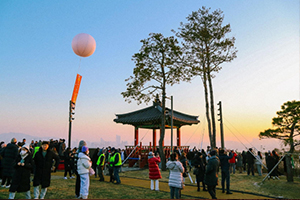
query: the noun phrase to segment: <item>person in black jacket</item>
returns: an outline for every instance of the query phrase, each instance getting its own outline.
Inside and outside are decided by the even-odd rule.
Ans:
[[[213,199],[217,199],[216,194],[216,186],[218,183],[218,175],[217,171],[219,166],[219,160],[217,156],[217,152],[216,150],[212,150],[209,155],[210,157],[207,164],[205,173],[204,182],[208,187],[208,191],[212,198]]]
[[[248,167],[247,171],[247,175],[250,175],[250,170],[252,174],[253,177],[254,175],[254,162],[256,158],[252,155],[253,153],[252,147],[251,149],[250,147],[247,153],[247,157],[246,155]]]
[[[186,154],[183,152],[182,152],[180,157],[179,160],[182,164],[184,168],[183,178],[184,176],[184,178],[188,176],[188,173],[187,175],[188,171],[187,169],[188,161],[186,157]]]
[[[3,166],[1,162],[2,162],[2,158],[1,154],[3,150],[4,150],[6,146],[5,142],[2,141],[0,144],[0,178],[2,181],[3,177],[2,176]]]
[[[1,164],[3,168],[2,171],[2,180],[1,187],[5,187],[5,182],[6,184],[6,188],[9,188],[11,180],[15,171],[15,168],[14,168],[18,154],[18,148],[16,144],[17,142],[16,138],[12,138],[11,143],[10,143],[1,151],[1,155],[3,159],[1,160]]]
[[[200,182],[202,182],[203,187],[203,191],[207,191],[205,186],[204,181],[205,168],[203,162],[203,155],[199,152],[197,152],[194,158],[192,163],[195,168],[194,169],[194,173],[196,176],[197,187],[197,191],[200,191]]]
[[[37,153],[36,153],[34,158],[34,162],[36,166],[36,170],[34,176],[33,184],[34,190],[34,198],[38,198],[40,194],[40,197],[42,200],[45,196],[47,189],[50,185],[51,175],[51,170],[54,170],[56,167],[52,167],[53,160],[55,160],[56,164],[56,166],[58,166],[59,162],[59,156],[49,149],[49,143],[48,141],[44,141],[43,143],[42,141],[42,149],[41,147]],[[39,188],[40,184],[42,188],[40,193]]]
[[[32,156],[29,150],[30,148],[25,143],[21,149],[21,150],[17,158],[16,164],[15,167],[15,172],[12,179],[12,183],[10,188],[9,191],[9,199],[14,199],[16,192],[26,192],[26,199],[31,199],[30,190],[30,177],[33,164],[33,161]]]
[[[191,148],[187,154],[187,158],[189,163],[190,170],[188,171],[191,171],[192,167],[192,160],[193,160],[195,156],[195,151],[194,153],[193,148],[192,150]]]
[[[243,167],[243,171],[246,172],[247,160],[247,153],[244,151],[242,151]]]
[[[270,171],[275,167],[276,163],[276,160],[272,154],[273,153],[268,153],[266,156],[266,164],[268,169],[268,173],[270,173],[270,172],[272,173],[268,175],[270,176],[267,178],[272,178],[272,176],[274,180],[278,175],[277,171],[275,168],[272,172]]]
[[[230,190],[230,175],[229,171],[230,165],[229,160],[233,157],[233,153],[231,152],[230,152],[228,157],[227,152],[225,153],[226,152],[222,149],[220,149],[219,153],[219,157],[221,168],[222,179],[221,183],[222,187],[222,193],[225,193],[225,180],[226,182],[226,190],[227,190],[226,194],[232,194]]]
[[[97,164],[96,164],[98,159],[98,155],[100,150],[100,148],[97,148],[94,152],[91,158],[92,162],[92,167],[95,172],[95,178],[97,178]]]
[[[75,178],[72,175],[71,169],[72,171],[71,160],[71,148],[68,147],[64,153],[64,171],[65,169],[64,175],[64,179],[67,179],[67,173],[69,173],[69,175],[70,179]]]

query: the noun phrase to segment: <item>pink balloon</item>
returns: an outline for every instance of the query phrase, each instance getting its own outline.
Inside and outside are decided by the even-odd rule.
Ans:
[[[96,48],[96,44],[95,40],[91,35],[84,33],[80,33],[75,36],[72,41],[72,48],[75,54],[82,57],[87,57],[93,54]]]

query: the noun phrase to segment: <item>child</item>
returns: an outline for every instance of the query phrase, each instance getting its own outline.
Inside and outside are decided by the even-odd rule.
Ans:
[[[25,145],[23,145],[19,154],[17,160],[15,168],[16,170],[13,176],[11,186],[9,190],[9,199],[14,199],[15,197],[16,192],[26,192],[26,199],[31,199],[30,188],[30,177],[32,166],[33,166],[32,157],[29,151],[29,146]]]
[[[89,150],[88,147],[84,146],[83,145],[82,150],[78,155],[77,167],[78,173],[80,176],[80,197],[78,198],[87,199],[89,190],[89,183],[90,185],[89,178],[89,169],[91,168],[92,162],[88,155],[89,154]]]

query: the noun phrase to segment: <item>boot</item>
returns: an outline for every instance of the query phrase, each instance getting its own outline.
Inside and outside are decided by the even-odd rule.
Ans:
[[[155,180],[155,190],[158,191],[159,191],[159,180]]]
[[[151,183],[150,188],[152,190],[154,190],[154,180],[151,179]]]

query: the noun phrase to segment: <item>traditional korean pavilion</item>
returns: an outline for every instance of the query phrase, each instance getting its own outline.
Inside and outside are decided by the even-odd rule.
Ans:
[[[116,118],[113,122],[131,125],[135,127],[134,136],[134,146],[139,145],[139,128],[149,129],[153,129],[153,140],[152,144],[155,149],[157,143],[156,134],[156,129],[160,129],[162,118],[161,120],[162,114],[162,107],[161,103],[157,97],[153,104],[154,105],[139,110],[128,113],[122,114],[116,114]],[[181,127],[187,125],[199,124],[198,116],[194,116],[190,115],[180,112],[173,110],[173,129],[177,129],[177,146],[180,147],[181,145]],[[166,112],[165,116],[166,120],[165,127],[167,129],[171,129],[171,109],[166,107]],[[164,142],[163,145],[164,147]]]

